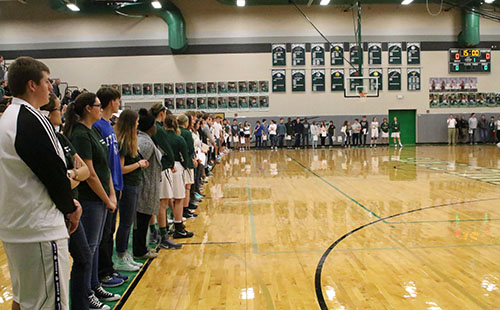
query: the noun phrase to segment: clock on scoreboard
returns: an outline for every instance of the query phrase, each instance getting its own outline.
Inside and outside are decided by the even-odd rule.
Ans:
[[[491,49],[483,49],[479,48],[467,49],[453,48],[449,50],[449,72],[452,73],[474,72],[478,73],[483,72],[491,72]]]

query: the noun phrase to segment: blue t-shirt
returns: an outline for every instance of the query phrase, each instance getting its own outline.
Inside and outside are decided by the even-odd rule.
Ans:
[[[92,125],[100,132],[102,137],[105,141],[108,148],[108,159],[113,182],[115,191],[119,191],[123,190],[123,177],[121,168],[120,157],[119,149],[116,135],[110,123],[103,118]]]
[[[254,132],[255,136],[262,136],[263,127],[264,126],[260,125],[257,127],[256,125],[255,130]]]

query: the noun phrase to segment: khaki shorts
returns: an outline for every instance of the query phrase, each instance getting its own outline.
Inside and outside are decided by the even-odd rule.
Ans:
[[[14,301],[20,304],[21,309],[26,309],[49,310],[60,309],[65,310],[69,309],[69,273],[70,269],[67,238],[55,241],[32,243],[8,243],[4,242],[3,246],[7,257],[12,285]]]
[[[400,132],[392,132],[391,135],[392,138],[400,138]]]
[[[194,169],[190,168],[191,169],[184,169],[184,174],[183,176],[185,184],[194,184]]]
[[[172,172],[172,180],[173,198],[176,199],[184,199],[185,197],[185,191],[184,172],[184,168],[180,162],[176,161],[175,163],[176,173]]]
[[[172,178],[171,174],[171,169],[167,169],[163,171],[162,171],[161,175],[160,190],[160,199],[169,199],[173,198]]]

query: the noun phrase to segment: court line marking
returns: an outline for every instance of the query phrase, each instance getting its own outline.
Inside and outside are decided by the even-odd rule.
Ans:
[[[402,221],[398,222],[394,221],[390,221],[389,223],[394,224],[411,224],[430,223],[453,223],[458,222],[456,223],[463,222],[485,222],[496,221],[500,221],[500,219],[498,218],[489,219],[482,218],[484,219],[469,219],[459,220],[432,220],[412,221]]]
[[[315,287],[317,299],[321,310],[329,310],[327,305],[322,291],[321,278],[323,267],[328,256],[338,244],[348,237],[356,232],[374,224],[381,222],[385,220],[404,215],[426,210],[443,207],[457,205],[479,202],[488,201],[500,200],[500,198],[490,198],[486,199],[481,199],[443,204],[426,207],[410,210],[395,214],[370,222],[359,227],[345,234],[334,242],[332,245],[330,245],[321,257],[318,263],[315,274]]]
[[[382,219],[382,221],[386,224],[388,224],[391,228],[395,228],[394,226],[389,223],[381,218],[381,217],[347,194],[334,185],[329,182],[325,179],[319,175],[317,174],[306,166],[292,157],[291,157],[287,155],[289,158],[298,164],[303,168],[315,176],[328,185],[347,198],[371,214],[379,219]]]
[[[247,188],[248,198],[249,210],[251,225],[252,245],[253,250],[254,254],[259,254],[257,241],[256,236],[255,221],[253,213],[253,207],[250,183],[249,179],[247,179]]]

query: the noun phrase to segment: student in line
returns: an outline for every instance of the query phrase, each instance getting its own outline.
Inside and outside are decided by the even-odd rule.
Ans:
[[[360,121],[361,129],[360,144],[363,144],[361,145],[366,146],[366,142],[368,134],[369,126],[366,116],[362,116],[362,120]]]
[[[335,138],[336,127],[333,122],[334,121],[330,121],[327,126],[328,128],[328,133],[329,147],[333,147]]]
[[[253,131],[255,138],[255,147],[258,149],[262,148],[262,143],[263,127],[260,122],[261,121],[257,121],[255,127]]]
[[[376,118],[377,117],[373,117],[370,127],[371,129],[371,136],[370,147],[376,147],[378,138],[379,136],[379,124]]]
[[[180,131],[177,120],[174,115],[169,114],[165,119],[166,136],[174,154],[175,166],[175,171],[172,170],[171,180],[172,184],[173,196],[172,210],[174,217],[174,222],[175,230],[173,236],[174,239],[183,238],[190,238],[194,236],[194,233],[187,231],[183,223],[184,199],[186,194],[185,189],[185,183],[183,178],[185,169],[187,168],[187,160],[193,160],[189,158],[187,145],[184,139],[180,135]]]
[[[351,127],[352,131],[352,143],[353,147],[357,147],[359,143],[361,128],[361,126],[359,122],[359,119],[356,118],[354,124],[353,123]]]
[[[184,140],[186,144],[187,148],[187,158],[185,158],[185,166],[183,178],[185,185],[185,197],[183,203],[183,216],[187,218],[193,218],[198,216],[190,211],[197,208],[191,200],[191,187],[194,183],[194,175],[195,155],[194,142],[193,137],[191,133],[191,117],[188,115],[182,114],[177,117],[178,126],[179,124],[180,135]]]
[[[322,122],[321,120],[321,124],[319,128],[320,132],[321,145],[322,149],[325,145],[325,141],[328,135],[328,128],[323,120]]]
[[[140,156],[148,161],[149,165],[142,169],[143,175],[143,181],[139,187],[139,193],[136,214],[136,221],[133,232],[133,255],[138,259],[144,259],[155,258],[158,254],[153,250],[149,250],[147,246],[147,234],[150,221],[153,215],[158,214],[160,203],[160,182],[162,170],[161,160],[162,156],[161,152],[155,145],[151,137],[156,133],[157,129],[155,122],[155,117],[149,113],[146,109],[139,110],[138,134],[137,143]]]
[[[244,137],[245,143],[244,149],[250,149],[250,140],[252,132],[251,131],[251,127],[248,121],[245,121],[244,126]]]
[[[268,128],[270,140],[271,142],[271,149],[274,150],[272,149],[276,150],[277,148],[277,126],[276,121],[272,120],[271,119],[271,123]]]
[[[116,126],[116,130],[119,147],[120,159],[124,181],[121,200],[119,206],[120,219],[118,229],[116,233],[116,250],[117,258],[116,267],[118,270],[131,271],[138,271],[142,264],[134,261],[131,254],[128,251],[129,237],[132,224],[135,220],[139,195],[139,190],[143,180],[143,174],[142,169],[149,167],[149,161],[140,158],[137,139],[138,114],[135,111],[126,109],[121,113]]]
[[[381,135],[381,141],[383,145],[388,145],[389,143],[389,130],[390,126],[387,118],[384,118],[382,124],[380,125]]]
[[[456,144],[456,138],[455,140],[456,134],[456,127],[457,123],[456,120],[452,114],[450,114],[448,119],[447,120],[448,138],[448,145],[452,145]]]
[[[83,211],[81,220],[90,249],[92,271],[89,286],[89,304],[97,304],[96,298],[102,301],[117,301],[121,295],[110,293],[103,289],[99,281],[98,272],[99,245],[101,241],[108,211],[115,212],[117,204],[116,196],[108,163],[108,154],[106,143],[97,130],[93,128],[93,124],[102,118],[102,106],[98,98],[95,94],[88,92],[80,95],[76,98],[75,102],[69,105],[66,112],[66,122],[63,130],[66,137],[68,137],[79,154],[89,169],[90,177],[78,186],[79,198]]]
[[[237,149],[237,148],[241,149],[241,145],[239,141],[239,127],[237,121],[237,119],[233,119],[233,122],[231,126],[231,133],[233,145],[233,149]]]
[[[314,120],[311,126],[312,145],[313,150],[314,149],[317,148],[318,144],[319,136],[319,132],[320,132],[319,128],[316,123]]]
[[[284,139],[287,133],[286,131],[286,127],[284,123],[284,119],[280,117],[280,121],[278,125],[277,123],[277,137],[279,148],[283,148],[283,145]]]
[[[71,310],[88,310],[89,306],[96,307],[101,307],[100,303],[89,305],[88,293],[89,289],[88,285],[91,272],[91,265],[89,262],[91,255],[87,240],[82,225],[78,225],[78,227],[74,233],[70,235],[69,245],[69,249],[73,262],[71,269],[70,296],[72,303]],[[78,199],[78,191],[76,188],[80,183],[87,180],[90,175],[88,168],[85,163],[76,152],[75,148],[65,136],[57,132],[56,135],[64,151],[65,161],[70,181],[74,199]],[[39,109],[48,113],[48,118],[55,129],[62,125],[61,101],[51,92],[49,99],[49,103]],[[104,305],[100,308],[104,310]]]
[[[469,141],[471,145],[473,144],[477,144],[477,142],[475,140],[476,131],[478,126],[478,121],[474,112],[473,114],[472,112],[471,116],[468,121],[469,127]]]
[[[391,131],[391,137],[393,138],[394,142],[394,147],[397,148],[398,144],[402,148],[403,146],[401,142],[400,133],[400,124],[398,121],[397,117],[394,117],[393,121],[390,125]],[[396,139],[397,141],[399,143],[396,143]]]

